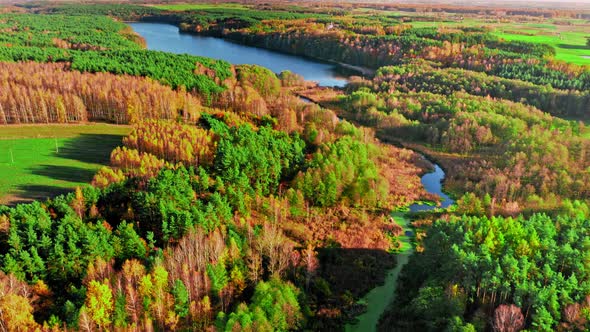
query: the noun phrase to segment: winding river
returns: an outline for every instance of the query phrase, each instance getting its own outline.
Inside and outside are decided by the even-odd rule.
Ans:
[[[434,167],[434,171],[426,174],[421,177],[421,182],[427,192],[438,195],[441,199],[441,203],[439,207],[443,208],[447,208],[455,203],[448,195],[443,192],[442,181],[444,180],[445,174],[441,167],[437,164],[433,163]],[[409,207],[411,212],[429,211],[435,208],[435,206],[425,204],[417,203],[418,204],[413,204]]]
[[[174,53],[183,53],[225,60],[233,64],[257,64],[268,68],[277,73],[285,70],[289,70],[302,76],[307,80],[318,82],[321,86],[334,86],[343,87],[347,82],[347,78],[339,74],[337,65],[316,60],[238,44],[219,38],[180,33],[177,27],[171,24],[138,22],[128,24],[146,40],[148,49],[164,51]],[[396,267],[388,272],[384,285],[374,288],[362,300],[367,303],[367,311],[359,317],[357,323],[346,326],[346,331],[370,332],[375,331],[379,318],[393,300],[398,276],[403,266],[407,264],[413,251],[412,239],[413,231],[410,227],[408,218],[402,213],[394,213],[393,216],[404,229],[404,236],[402,236],[402,252],[398,254],[398,261]],[[442,191],[442,183],[446,173],[435,163],[433,172],[423,175],[421,181],[425,189],[430,193],[439,195],[442,199],[440,207],[445,208],[453,204],[453,200]],[[414,204],[409,207],[411,212],[416,212],[432,210],[435,206],[424,204]]]

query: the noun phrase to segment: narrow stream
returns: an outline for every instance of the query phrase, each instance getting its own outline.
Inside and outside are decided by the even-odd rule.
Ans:
[[[403,229],[403,234],[400,238],[402,245],[402,249],[397,256],[397,263],[395,267],[388,272],[383,285],[374,288],[360,300],[367,304],[366,312],[357,317],[357,322],[353,324],[349,324],[345,326],[345,332],[372,332],[377,330],[377,325],[381,316],[393,301],[395,297],[398,276],[402,269],[409,261],[410,257],[414,251],[412,240],[414,236],[413,230],[410,226],[410,221],[403,212],[395,212],[391,214],[395,220]],[[441,167],[433,162],[434,167],[434,171],[426,174],[422,176],[421,182],[427,192],[439,195],[441,198],[441,203],[440,207],[446,208],[454,204],[454,200],[444,193],[442,189],[442,184],[445,174]],[[409,207],[411,212],[429,211],[434,209],[438,206],[423,204],[413,204]]]
[[[442,183],[444,179],[445,174],[441,167],[437,164],[433,163],[434,167],[434,171],[426,174],[421,177],[421,182],[427,192],[438,195],[441,199],[441,203],[439,207],[443,208],[447,208],[453,204],[454,204],[454,200],[449,197],[448,195],[443,192]],[[427,211],[431,210],[435,208],[435,206],[424,204],[413,204],[409,207],[411,212]]]

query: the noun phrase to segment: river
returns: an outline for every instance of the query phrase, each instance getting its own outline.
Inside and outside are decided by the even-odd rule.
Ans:
[[[442,181],[444,180],[445,174],[439,165],[434,164],[434,171],[426,174],[421,177],[421,182],[427,192],[438,195],[441,199],[440,208],[446,208],[452,205],[454,202],[448,195],[443,192],[442,185]],[[432,210],[435,206],[425,204],[417,203],[418,204],[413,204],[409,207],[411,212],[416,212]]]
[[[321,86],[335,86],[342,87],[347,83],[347,79],[337,73],[337,65],[316,60],[238,44],[219,38],[180,33],[178,28],[172,24],[139,22],[130,24],[136,32],[145,38],[148,49],[164,51],[174,53],[183,53],[225,60],[233,64],[257,64],[268,68],[277,73],[285,70],[289,70],[302,76],[307,80],[318,82]],[[396,267],[388,272],[384,285],[372,289],[363,299],[367,304],[367,311],[358,317],[358,322],[346,326],[346,331],[372,332],[376,330],[376,326],[381,315],[394,298],[398,275],[403,267],[408,262],[413,250],[412,240],[413,234],[408,218],[402,213],[393,213],[393,217],[404,228],[404,234],[401,238],[403,250],[397,256],[398,260]],[[422,176],[421,181],[426,191],[441,196],[441,208],[447,208],[455,202],[442,191],[442,183],[446,174],[438,165],[434,164],[434,171]],[[411,212],[416,212],[432,210],[437,206],[423,204],[414,204],[409,207]],[[308,99],[301,98],[307,102],[312,102]]]
[[[332,86],[343,87],[347,82],[347,78],[341,74],[338,65],[317,60],[239,44],[220,38],[185,33],[181,33],[175,25],[159,23],[134,22],[129,24],[135,31],[145,39],[148,49],[176,53],[182,53],[224,60],[234,64],[256,64],[268,68],[274,72],[279,73],[285,70],[289,70],[302,76],[305,80],[318,82],[322,86]]]

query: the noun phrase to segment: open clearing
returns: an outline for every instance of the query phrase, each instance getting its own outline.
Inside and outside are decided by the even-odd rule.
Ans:
[[[572,25],[553,25],[549,24],[545,26],[530,24],[511,24],[497,28],[494,34],[506,40],[514,40],[548,44],[556,48],[556,59],[581,65],[590,64],[590,49],[586,44],[586,36],[590,36],[590,24]]]
[[[18,125],[0,126],[0,204],[12,204],[36,200],[40,200],[66,192],[77,186],[89,182],[97,170],[102,166],[108,164],[111,151],[117,146],[121,145],[121,140],[129,131],[131,127],[102,124],[62,125],[53,125]]]

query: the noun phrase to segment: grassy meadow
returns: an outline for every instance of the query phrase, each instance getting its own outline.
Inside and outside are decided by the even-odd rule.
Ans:
[[[513,40],[547,44],[556,48],[556,59],[572,63],[583,65],[590,65],[590,48],[586,44],[586,37],[590,35],[590,23],[581,23],[569,25],[553,24],[535,24],[531,23],[519,24],[496,25],[494,34],[501,38],[511,41]]]
[[[108,164],[111,151],[120,144],[122,139],[129,131],[129,127],[104,124],[89,124],[85,125],[28,125],[0,126],[0,199],[0,204],[12,204],[20,202],[42,199],[66,192],[91,180],[95,172],[103,165]]]

